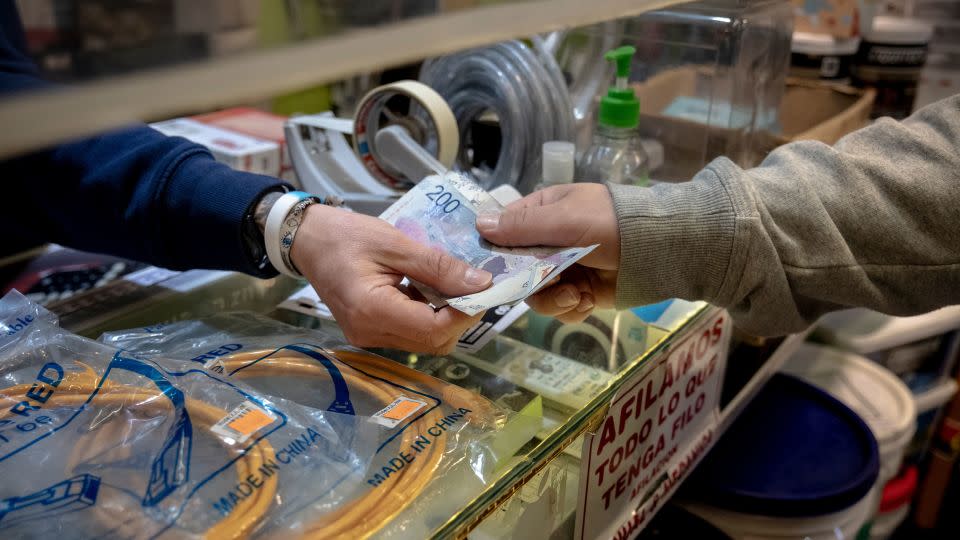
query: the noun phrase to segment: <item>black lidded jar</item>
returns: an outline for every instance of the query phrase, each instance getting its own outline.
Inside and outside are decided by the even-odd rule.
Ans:
[[[901,120],[911,114],[922,69],[926,61],[928,46],[933,33],[933,26],[922,21],[886,16],[877,16],[873,21],[871,28],[864,30],[861,43],[853,67],[853,77],[856,85],[874,87],[877,93],[871,117],[876,118],[888,116]]]

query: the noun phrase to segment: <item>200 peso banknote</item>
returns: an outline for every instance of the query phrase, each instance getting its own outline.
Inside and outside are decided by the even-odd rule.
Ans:
[[[493,276],[493,283],[488,289],[471,295],[449,298],[421,283],[412,282],[434,307],[450,306],[469,315],[474,315],[494,307],[513,304],[525,299],[561,272],[592,251],[596,246],[564,248],[544,247],[520,248],[506,248],[493,245],[481,237],[476,229],[477,213],[502,211],[503,207],[476,183],[461,174],[450,173],[425,178],[383,213],[380,217],[414,240],[446,252],[476,267],[489,271]]]

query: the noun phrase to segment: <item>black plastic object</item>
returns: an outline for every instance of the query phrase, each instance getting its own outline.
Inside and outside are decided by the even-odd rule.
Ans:
[[[858,415],[827,393],[792,376],[777,373],[748,406],[684,485],[682,498],[737,512],[777,517],[815,516],[841,511],[859,502],[875,484],[879,470],[878,445],[870,429]]]

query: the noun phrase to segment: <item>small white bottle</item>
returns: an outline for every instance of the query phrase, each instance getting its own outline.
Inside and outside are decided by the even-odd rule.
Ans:
[[[554,185],[568,184],[573,182],[575,166],[575,143],[564,141],[548,141],[542,145],[542,180],[535,186],[534,192]]]

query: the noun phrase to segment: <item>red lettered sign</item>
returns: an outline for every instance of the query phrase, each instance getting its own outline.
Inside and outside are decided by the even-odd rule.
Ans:
[[[645,369],[624,383],[612,400],[608,414],[596,432],[584,435],[576,534],[579,539],[611,538],[628,539],[637,534],[712,444],[719,413],[718,408],[731,331],[728,314],[724,311],[715,311],[689,331],[686,337],[658,358],[653,358]]]

